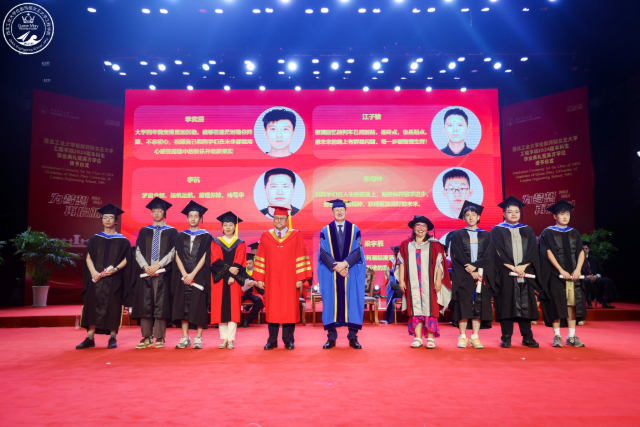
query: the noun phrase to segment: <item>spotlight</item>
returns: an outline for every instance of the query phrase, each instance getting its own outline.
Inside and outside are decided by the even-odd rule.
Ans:
[[[157,72],[152,72],[149,74],[153,75],[157,75]]]
[[[253,13],[256,14],[262,13],[261,12],[261,10],[259,9],[253,9]]]
[[[291,71],[295,71],[297,68],[297,64],[293,62],[289,62],[288,65],[288,69]]]
[[[431,13],[435,12],[436,9],[433,7],[430,8],[429,9],[428,7],[427,12]]]
[[[126,75],[126,73],[122,72],[118,73],[121,75]]]
[[[296,91],[300,91],[301,89],[301,87],[300,86],[296,86],[295,89]]]
[[[230,86],[226,85],[224,86],[224,90],[229,91],[230,90]]]
[[[304,11],[308,14],[312,14],[313,12],[313,10],[311,9],[307,9]]]
[[[403,1],[404,0],[395,0],[395,2],[399,3]]]
[[[358,12],[361,13],[365,13],[366,11],[366,9],[365,8],[362,8],[358,9]]]
[[[513,71],[511,69],[507,69],[506,71],[505,69],[505,73],[510,73]]]
[[[375,285],[373,289],[372,296],[377,299],[379,299],[381,296],[381,290],[379,286],[380,285]]]
[[[246,73],[247,75],[251,75],[254,74],[250,71],[247,71]]]
[[[273,9],[269,8],[266,8],[265,11],[267,13],[273,13]]]
[[[484,59],[484,62],[489,62],[492,60],[490,59],[492,58],[488,57]]]
[[[331,67],[333,68],[331,69],[337,70],[339,68],[339,64],[337,62],[333,62],[335,63],[332,63]]]
[[[464,8],[460,10],[462,11],[460,12],[469,12],[469,8]]]
[[[156,90],[156,86],[152,85],[150,85],[149,88],[151,90]]]
[[[426,89],[427,92],[431,92],[432,91],[432,87],[430,86],[429,85]]]
[[[217,61],[211,60],[210,59],[209,64],[214,65],[217,63],[215,62]]]
[[[386,63],[388,62],[388,58],[383,58],[381,61],[381,62]]]
[[[346,70],[345,73],[345,74],[349,74],[352,72],[350,70]]]
[[[193,86],[189,85],[187,87],[188,90],[193,90]]]
[[[313,291],[313,293],[319,293],[319,287],[318,285],[314,285],[312,289]],[[342,0],[345,1],[347,0]]]
[[[523,12],[527,12],[530,10],[527,8],[523,8]]]
[[[417,70],[411,70],[408,72],[413,73],[417,72],[415,71]]]
[[[363,91],[366,92],[370,91],[369,90],[369,87],[365,86],[364,88],[363,86]]]
[[[456,68],[456,63],[454,62],[450,62],[448,66],[448,68],[452,70]]]
[[[317,64],[315,63],[319,63],[319,60],[318,59],[314,59],[313,58],[312,63]]]
[[[175,64],[177,65],[181,65],[182,63],[182,61],[180,60],[175,60]]]
[[[490,0],[490,2],[495,2],[498,0]]]
[[[166,14],[168,13],[168,10],[166,9],[160,9],[159,11],[161,12],[159,13]]]
[[[120,70],[120,66],[116,64],[113,64],[112,67],[112,69],[116,71]]]
[[[142,11],[142,13],[149,14],[150,12],[150,10],[146,8],[143,8]]]
[[[427,77],[427,79],[431,80],[434,78],[432,77]]]
[[[328,89],[331,91],[334,91],[335,89],[336,88],[332,86]]]
[[[90,7],[87,10],[91,13],[95,13],[98,11],[94,8]]]
[[[279,62],[278,63],[282,64],[285,63],[285,60],[281,59],[277,61]]]
[[[486,7],[480,10],[483,12],[486,12],[490,10],[488,7]]]
[[[318,71],[313,71],[313,74],[317,74],[316,75],[321,73]]]
[[[189,75],[189,72],[185,72],[187,71],[183,72],[183,75]]]
[[[373,69],[377,70],[380,69],[381,65],[380,62],[374,62],[373,67]]]
[[[288,0],[280,0],[284,3],[288,3],[290,1]]]
[[[278,74],[285,74],[285,72],[283,71],[279,71]]]
[[[265,91],[266,90],[265,86],[261,86],[258,88],[262,91]]]
[[[321,8],[321,13],[328,13],[329,11],[329,9],[325,7],[326,8]]]
[[[223,71],[219,71],[219,75],[225,75],[225,72]]]
[[[354,63],[354,59],[348,59],[347,62],[350,63]]]
[[[423,61],[423,58],[417,58],[415,62],[420,63],[424,62]]]
[[[373,9],[373,13],[380,13],[381,11],[381,9],[377,8],[375,9]]]
[[[252,71],[255,69],[255,65],[252,63],[250,62],[246,64],[246,66],[247,70]]]
[[[397,92],[401,90],[400,86],[397,86],[393,89]]]
[[[498,70],[499,69],[503,66],[502,65],[500,62],[496,62],[494,65],[494,69]]]
[[[410,67],[412,70],[416,70],[418,67],[418,63],[416,62],[412,62],[414,63],[411,63]]]
[[[221,9],[215,9],[215,13],[220,14],[224,13],[223,12],[223,10]]]
[[[205,64],[202,65],[202,68],[206,71],[210,70],[210,66],[209,65],[205,63]]]
[[[109,66],[110,66],[113,64],[109,61],[104,61],[104,65]]]
[[[378,73],[381,74],[385,72],[383,70],[379,70]]]
[[[446,73],[446,70],[441,70],[438,72],[442,73]]]
[[[524,62],[528,61],[528,57],[523,57],[522,56],[521,61]]]
[[[459,77],[454,77],[455,80],[459,80],[461,78]]]
[[[461,62],[465,61],[466,58],[464,57],[460,57],[459,56],[458,61]]]
[[[141,61],[140,63],[141,65],[145,65],[145,66],[149,64],[145,61]]]
[[[414,13],[420,13],[421,10],[416,8],[415,8],[411,11]]]
[[[467,90],[467,88],[466,87],[462,87],[460,90],[462,91],[460,92],[466,92]]]

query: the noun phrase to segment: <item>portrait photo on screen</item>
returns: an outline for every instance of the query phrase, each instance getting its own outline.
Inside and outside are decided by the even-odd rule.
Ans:
[[[436,147],[445,154],[456,157],[466,155],[472,152],[478,145],[482,136],[482,132],[481,125],[476,115],[470,110],[466,108],[458,106],[452,106],[443,109],[436,114],[431,125],[431,136]]]
[[[440,173],[434,182],[432,189],[433,199],[440,212],[451,218],[458,218],[463,204],[465,200],[481,205],[483,200],[484,194],[482,183],[476,175],[468,169],[455,167],[447,169]]]
[[[254,188],[254,202],[258,210],[266,217],[273,218],[273,209],[269,209],[269,206],[279,206],[291,209],[291,216],[295,215],[304,205],[306,196],[306,192],[304,184],[298,175],[289,169],[281,168],[274,168],[267,171],[260,176],[256,182]]]
[[[305,136],[305,125],[301,117],[292,109],[285,107],[273,107],[262,112],[256,121],[254,128],[254,136],[257,146],[266,154],[272,157],[287,157],[296,152],[302,146]]]

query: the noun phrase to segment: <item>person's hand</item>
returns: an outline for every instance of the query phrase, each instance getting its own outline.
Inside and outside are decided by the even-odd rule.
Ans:
[[[471,273],[475,271],[476,269],[476,267],[475,267],[470,264],[466,264],[465,267],[465,271],[469,273]]]
[[[265,288],[265,283],[262,281],[257,281],[256,284],[257,287],[264,290]]]
[[[593,282],[594,282],[599,278],[595,275],[591,275],[590,277],[589,275],[589,279]]]
[[[402,293],[406,292],[406,286],[404,282],[402,280],[399,285],[401,290],[404,292]]]
[[[94,273],[92,273],[92,278],[94,282],[98,282],[101,278],[102,277],[100,273],[96,272]]]
[[[514,268],[514,271],[518,274],[518,278],[523,278],[526,273],[525,270],[526,267],[523,265],[519,265]]]
[[[333,270],[339,272],[345,269],[348,269],[348,264],[344,261],[340,262],[336,262],[335,261]]]
[[[186,275],[183,280],[183,283],[187,285],[191,285],[194,280],[195,275],[193,273],[189,273],[191,274]]]
[[[559,272],[565,280],[569,280],[571,279],[571,275],[567,272],[566,271],[561,269]]]
[[[573,280],[577,281],[580,278],[581,272],[579,269],[577,269],[572,273],[571,277],[572,275]]]
[[[341,276],[346,278],[350,276],[349,275],[348,269],[342,269],[344,270],[340,270],[336,272],[341,275]]]
[[[237,267],[230,267],[229,270],[230,273],[236,275],[238,274],[239,270],[239,268]]]
[[[153,274],[150,266],[146,265],[147,266],[144,266],[145,273],[150,276],[152,276],[152,274]]]
[[[474,280],[478,281],[476,280],[480,280],[482,279],[482,275],[480,275],[480,274],[476,272],[472,272],[471,274],[474,279]]]
[[[303,286],[303,282],[301,281],[297,281],[296,284],[296,288],[299,289]]]
[[[235,283],[235,281],[233,277],[230,277],[227,284],[230,285],[234,283]]]
[[[157,271],[158,270],[160,269],[160,265],[158,264],[155,265],[148,268],[150,269],[151,274],[147,273],[150,274],[148,275],[153,277],[158,276]]]
[[[247,283],[248,286],[253,287],[257,285],[257,282],[255,281],[251,281]]]
[[[436,281],[435,285],[435,289],[436,293],[440,291],[442,287],[442,282],[440,281]]]

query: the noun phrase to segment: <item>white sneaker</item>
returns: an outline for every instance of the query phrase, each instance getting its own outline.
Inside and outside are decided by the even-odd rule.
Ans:
[[[193,350],[194,349],[202,349],[203,347],[202,337],[196,337],[194,340]]]
[[[461,337],[463,336],[459,337],[457,347],[460,348],[466,348],[467,346],[467,342],[468,342],[466,337]]]
[[[186,336],[183,336],[180,341],[175,347],[177,349],[183,349],[187,347],[190,347],[191,345],[190,337]]]

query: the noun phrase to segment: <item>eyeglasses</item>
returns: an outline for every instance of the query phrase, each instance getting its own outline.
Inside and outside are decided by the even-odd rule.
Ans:
[[[105,220],[115,220],[115,217],[113,216],[103,216],[102,219]]]
[[[455,193],[456,191],[460,194],[462,195],[466,195],[469,192],[470,188],[445,188],[445,190],[446,194],[450,195]]]

